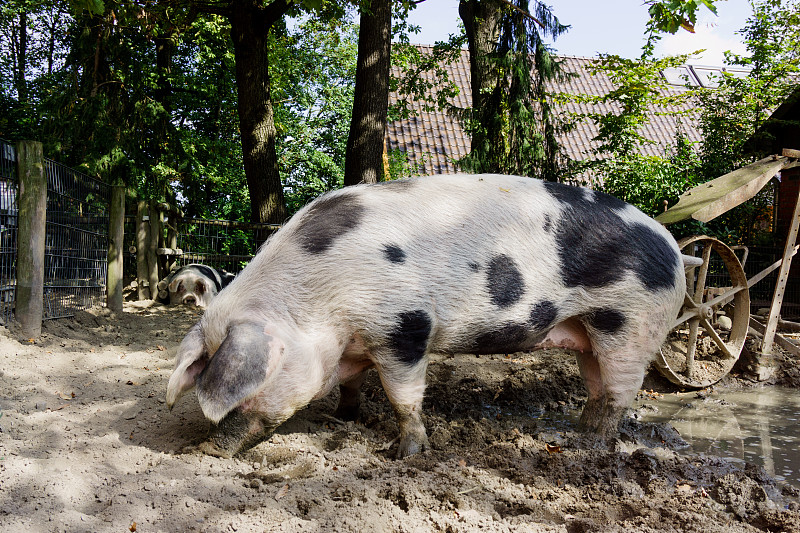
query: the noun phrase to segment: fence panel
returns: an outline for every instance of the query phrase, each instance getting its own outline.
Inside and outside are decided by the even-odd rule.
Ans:
[[[106,288],[110,186],[68,167],[46,159],[45,168],[48,183],[47,228],[45,255],[45,287],[44,318],[49,319],[73,316],[75,310],[104,305]]]
[[[180,219],[177,223],[177,241],[174,247],[182,252],[177,255],[170,255],[167,262],[174,263],[176,268],[193,263],[199,263],[237,275],[250,261],[257,252],[259,244],[265,240],[267,236],[279,228],[279,225],[249,223],[236,221],[193,219]],[[126,215],[125,220],[124,270],[126,279],[136,278],[136,216]],[[166,226],[175,227],[175,221],[168,220]],[[162,277],[169,273],[162,271]],[[167,227],[163,229],[166,235]]]
[[[16,264],[18,213],[17,194],[16,153],[13,145],[4,141],[0,140],[0,324],[7,325],[13,316],[16,285]]]
[[[200,263],[235,274],[239,273],[257,252],[258,245],[272,231],[276,230],[279,226],[267,224],[258,224],[219,220],[185,219],[179,226],[177,248],[184,252],[176,258],[179,265],[194,263]]]

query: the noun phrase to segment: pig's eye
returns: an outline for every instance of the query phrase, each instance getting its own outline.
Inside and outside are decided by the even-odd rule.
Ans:
[[[183,282],[180,282],[177,288],[177,291],[175,292],[183,292],[184,290]]]
[[[195,292],[198,294],[203,294],[205,291],[205,286],[202,282],[198,281],[195,285]]]

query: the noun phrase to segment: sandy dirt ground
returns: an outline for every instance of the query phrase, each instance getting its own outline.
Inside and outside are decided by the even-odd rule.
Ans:
[[[19,340],[13,329],[0,331],[0,532],[156,531],[294,531],[415,532],[419,531],[612,532],[686,531],[709,532],[800,531],[798,490],[771,479],[761,467],[711,456],[678,454],[682,439],[671,426],[643,424],[634,416],[624,422],[620,438],[604,444],[576,433],[568,415],[581,407],[586,399],[573,356],[561,351],[491,356],[434,356],[430,369],[424,419],[433,449],[405,460],[394,460],[397,428],[389,405],[375,375],[366,382],[362,420],[344,423],[332,417],[337,393],[300,411],[270,439],[235,459],[219,459],[184,450],[203,439],[209,427],[191,393],[185,396],[171,413],[165,406],[164,395],[176,347],[199,314],[190,309],[126,303],[126,312],[114,318],[104,310],[77,313],[76,318],[46,322],[44,336],[34,344]],[[787,361],[776,379],[795,386],[800,382],[796,361]],[[649,377],[650,388],[665,382]],[[561,426],[547,420],[562,417]],[[726,386],[742,385],[731,378]]]

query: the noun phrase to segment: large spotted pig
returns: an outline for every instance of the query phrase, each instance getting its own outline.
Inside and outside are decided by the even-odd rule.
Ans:
[[[589,396],[579,426],[606,436],[615,434],[622,414],[640,388],[646,368],[662,343],[683,301],[685,282],[684,268],[677,244],[664,228],[630,205],[599,192],[534,179],[494,175],[454,175],[355,186],[326,194],[305,207],[274,235],[242,273],[215,299],[181,344],[166,393],[169,407],[194,385],[203,413],[214,423],[209,439],[200,446],[205,452],[228,457],[261,441],[294,412],[340,385],[342,396],[336,416],[351,418],[358,412],[359,389],[367,369],[376,368],[399,422],[399,458],[415,453],[427,446],[426,432],[420,418],[429,352],[491,354],[558,346],[575,350]]]

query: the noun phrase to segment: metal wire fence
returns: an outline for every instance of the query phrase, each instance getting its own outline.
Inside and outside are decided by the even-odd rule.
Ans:
[[[277,226],[266,224],[257,224],[219,220],[187,219],[179,227],[177,247],[184,253],[176,258],[180,266],[192,263],[200,263],[235,274],[242,270],[257,252],[258,245],[270,232],[276,230]]]
[[[76,310],[102,305],[105,299],[106,285],[108,238],[108,214],[110,187],[106,184],[51,160],[45,158],[44,167],[47,183],[47,204],[44,273],[44,320],[73,316]],[[13,316],[15,299],[18,215],[18,190],[15,147],[11,144],[0,140],[0,321],[6,325]]]
[[[45,255],[44,319],[73,316],[75,310],[101,305],[105,302],[106,288],[110,189],[109,185],[61,164],[45,159],[45,166],[48,192]]]
[[[17,180],[15,167],[16,157],[14,146],[0,139],[0,322],[6,325],[13,316],[14,302],[16,283],[16,257],[17,247],[16,243],[18,220],[17,191]]]
[[[174,247],[180,252],[176,255],[169,255],[166,263],[174,264],[176,268],[194,263],[199,263],[234,274],[238,273],[247,265],[257,252],[259,246],[271,233],[278,229],[278,225],[249,223],[236,221],[195,219],[180,219],[176,221],[168,221],[168,225],[177,229],[177,241]],[[125,258],[124,269],[127,277],[136,276],[136,216],[125,216]]]

